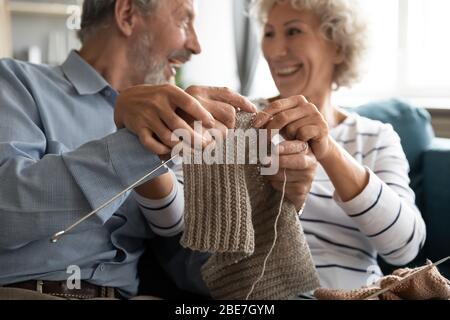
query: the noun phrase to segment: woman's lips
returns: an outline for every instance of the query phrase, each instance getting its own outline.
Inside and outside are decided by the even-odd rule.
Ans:
[[[276,75],[279,77],[287,77],[291,76],[295,74],[302,69],[303,65],[304,64],[300,64],[300,65],[286,67],[278,68],[276,70]]]

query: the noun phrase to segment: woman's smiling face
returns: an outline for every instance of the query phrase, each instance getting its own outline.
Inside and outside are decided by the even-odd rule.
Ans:
[[[295,9],[287,2],[275,4],[270,11],[264,29],[264,35],[262,45],[264,55],[269,65],[271,72],[282,98],[298,95],[309,97],[320,96],[331,93],[335,67],[343,60],[336,46],[331,42],[326,40],[321,31],[320,19],[310,11],[300,11]]]

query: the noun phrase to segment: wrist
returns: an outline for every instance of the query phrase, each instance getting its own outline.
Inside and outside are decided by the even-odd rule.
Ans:
[[[170,195],[173,190],[175,186],[174,180],[173,173],[169,171],[169,172],[155,178],[147,182],[136,188],[135,187],[135,191],[141,196],[148,199],[154,200],[158,200],[163,199],[169,195]]]
[[[317,160],[323,168],[325,168],[334,163],[341,158],[341,151],[335,140],[330,136],[327,137],[328,141],[328,151],[322,158]]]

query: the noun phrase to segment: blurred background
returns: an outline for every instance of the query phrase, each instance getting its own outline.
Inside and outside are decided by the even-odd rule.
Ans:
[[[431,114],[437,136],[450,138],[450,43],[446,35],[450,28],[450,20],[446,17],[450,9],[450,0],[359,0],[370,27],[370,47],[361,82],[350,89],[341,89],[335,95],[335,103],[345,106],[357,106],[370,101],[396,97],[426,108]],[[248,18],[247,11],[248,0],[196,0],[198,15],[196,23],[203,53],[196,57],[181,70],[178,78],[181,86],[196,84],[230,87],[252,98],[269,97],[277,94],[267,66],[259,50],[259,34],[256,25]],[[49,0],[0,0],[0,57],[12,57],[36,63],[60,64],[64,61],[69,51],[80,46],[75,30],[79,27],[82,0],[53,1]]]

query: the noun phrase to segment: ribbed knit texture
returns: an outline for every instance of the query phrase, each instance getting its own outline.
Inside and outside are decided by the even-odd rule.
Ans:
[[[317,289],[314,293],[315,297],[320,300],[357,300],[364,299],[395,283],[400,283],[399,285],[380,295],[377,299],[384,300],[428,300],[433,299],[450,300],[450,281],[441,275],[436,267],[429,268],[431,262],[426,266],[414,269],[405,268],[396,270],[393,274],[382,278],[377,284],[369,287],[349,291],[325,289]],[[401,280],[420,270],[424,271],[401,283]],[[425,272],[424,268],[430,269]]]
[[[261,175],[257,165],[244,164],[198,165],[185,164],[183,168],[185,181],[185,229],[181,242],[183,246],[199,251],[214,253],[202,269],[202,275],[214,299],[244,299],[261,273],[264,261],[274,240],[274,226],[281,200],[281,193],[275,192]],[[275,247],[267,263],[263,278],[257,284],[249,299],[288,299],[298,294],[313,290],[319,286],[317,274],[294,205],[285,199],[277,226],[278,236]],[[250,127],[251,114],[239,113],[237,119],[237,128],[246,129]],[[259,141],[249,141],[247,146],[257,147]],[[233,157],[239,148],[231,151]],[[241,148],[244,141],[239,141]]]

